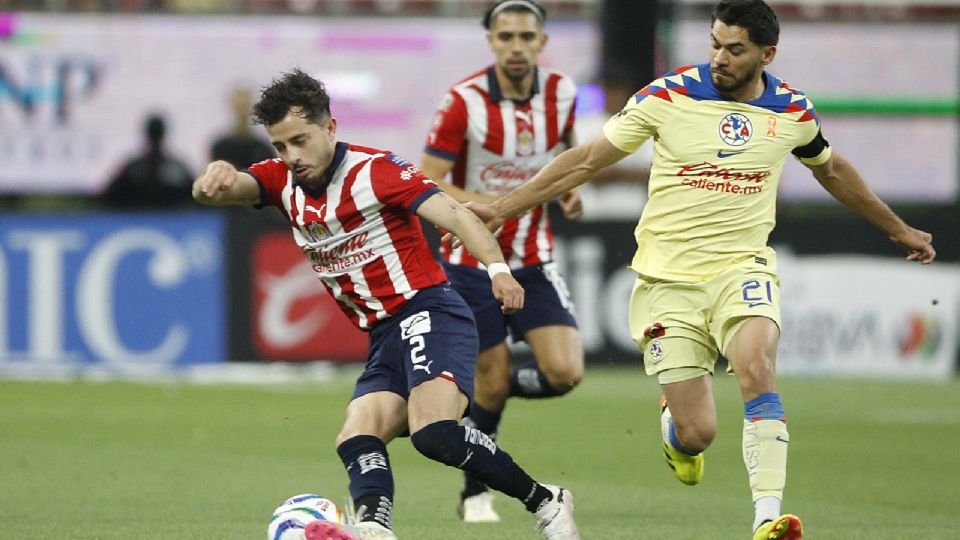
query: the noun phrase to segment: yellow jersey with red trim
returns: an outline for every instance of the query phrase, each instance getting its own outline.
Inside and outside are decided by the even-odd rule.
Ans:
[[[776,195],[785,159],[789,153],[807,165],[825,164],[832,151],[820,132],[820,122],[812,103],[803,93],[764,71],[765,91],[756,101],[738,102],[723,98],[712,83],[709,64],[680,67],[645,86],[603,127],[606,138],[618,149],[633,153],[647,138],[654,137],[654,154],[649,183],[649,197],[635,232],[637,250],[630,267],[643,276],[674,281],[697,282],[708,280],[739,264],[767,261],[774,253],[766,243],[775,223]]]

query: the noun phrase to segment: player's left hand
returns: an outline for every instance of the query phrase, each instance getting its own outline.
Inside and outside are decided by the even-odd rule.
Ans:
[[[907,227],[904,231],[890,237],[892,241],[905,248],[908,252],[906,259],[910,261],[918,261],[924,264],[928,264],[934,260],[936,252],[932,245],[932,234],[911,227]]]
[[[578,190],[574,189],[564,194],[559,198],[558,203],[562,211],[565,218],[572,220],[580,218],[583,214],[583,203],[582,198]]]
[[[492,280],[492,290],[495,297],[502,304],[501,308],[504,314],[512,314],[522,309],[524,302],[524,291],[522,287],[511,274],[503,272],[495,275]]]

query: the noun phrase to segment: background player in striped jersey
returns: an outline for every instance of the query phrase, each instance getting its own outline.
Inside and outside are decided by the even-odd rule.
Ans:
[[[496,64],[472,74],[449,90],[436,114],[421,164],[422,170],[456,200],[489,202],[529,179],[559,151],[574,144],[575,84],[569,77],[553,69],[537,66],[537,59],[548,39],[543,30],[545,11],[533,0],[501,0],[492,5],[482,20]],[[583,349],[566,286],[553,261],[553,240],[546,206],[541,204],[525,215],[508,221],[496,234],[509,266],[526,291],[525,309],[513,315],[503,314],[490,294],[489,281],[480,262],[461,247],[441,246],[444,269],[477,318],[481,352],[477,364],[476,391],[467,423],[495,438],[507,397],[545,398],[563,395],[579,383],[583,374]],[[467,474],[458,510],[466,522],[500,521],[484,484]],[[512,367],[507,341],[508,332],[516,340],[523,339],[531,346],[534,359]],[[566,218],[577,218],[583,213],[578,192],[571,191],[560,196],[560,204]]]
[[[799,517],[781,513],[789,438],[785,415],[776,384],[776,356],[780,333],[779,291],[775,253],[766,244],[775,221],[776,192],[784,161],[790,152],[809,168],[819,183],[835,198],[877,226],[908,253],[906,259],[928,264],[936,258],[931,234],[909,227],[872,192],[853,165],[833,151],[822,134],[816,111],[804,94],[763,70],[776,56],[779,28],[775,13],[761,0],[721,0],[714,9],[710,39],[713,50],[708,64],[678,68],[639,91],[605,126],[604,135],[558,156],[529,182],[493,204],[471,206],[493,229],[502,221],[589,180],[599,170],[634,152],[645,139],[655,137],[655,154],[649,187],[650,196],[636,230],[638,249],[631,266],[639,274],[630,303],[631,335],[643,351],[647,372],[657,375],[665,397],[661,417],[662,439],[668,463],[682,482],[696,485],[703,477],[703,453],[717,433],[711,377],[718,352],[727,358],[738,379],[744,403],[743,454],[755,507],[752,538],[796,540],[803,536]]]
[[[571,495],[563,488],[538,484],[485,434],[458,423],[472,394],[478,338],[472,313],[433,259],[416,216],[461,235],[471,252],[488,267],[492,292],[506,313],[522,308],[525,294],[504,262],[498,244],[480,221],[442,191],[415,166],[392,153],[336,141],[336,121],[330,114],[328,95],[320,82],[298,70],[284,75],[264,90],[254,109],[255,121],[264,124],[280,159],[262,161],[241,172],[225,161],[211,162],[193,185],[193,197],[204,204],[274,206],[289,220],[295,241],[312,264],[319,278],[347,316],[360,328],[370,332],[369,356],[346,412],[346,419],[335,443],[349,477],[357,524],[349,530],[312,530],[311,540],[351,538],[394,538],[391,521],[394,488],[386,444],[407,431],[415,448],[430,459],[473,473],[489,485],[521,501],[538,519],[538,528],[547,538],[578,539]]]

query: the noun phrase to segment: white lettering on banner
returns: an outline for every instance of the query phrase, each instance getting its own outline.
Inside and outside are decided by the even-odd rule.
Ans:
[[[116,322],[113,317],[115,275],[120,261],[132,252],[148,250],[153,252],[147,273],[153,284],[161,288],[170,288],[182,283],[189,275],[190,263],[181,246],[168,236],[152,229],[137,228],[124,230],[103,240],[93,249],[78,276],[77,304],[78,324],[91,350],[106,361],[121,363],[131,362],[156,364],[171,363],[182,353],[189,340],[189,330],[184,324],[176,323],[171,325],[164,340],[154,349],[141,352],[131,350],[125,347],[118,336]]]
[[[182,284],[194,273],[211,273],[219,267],[217,239],[207,232],[195,232],[184,238],[182,243],[155,228],[127,228],[101,238],[91,246],[89,236],[80,229],[9,230],[0,240],[0,246],[7,246],[8,252],[0,251],[0,360],[18,360],[53,365],[79,362],[84,356],[84,351],[69,350],[65,338],[74,319],[81,338],[94,359],[114,363],[168,364],[174,362],[186,349],[191,331],[184,323],[172,323],[161,343],[147,350],[134,350],[124,345],[120,338],[115,317],[117,273],[121,262],[136,252],[147,252],[146,276],[150,284],[158,288],[172,288]],[[19,284],[26,292],[23,311],[16,312],[25,317],[26,334],[22,351],[12,351],[9,332],[11,325],[8,299],[11,282],[10,254],[16,251],[25,253],[25,270],[13,274],[26,276],[25,282]],[[68,267],[67,254],[82,254],[76,268]],[[67,292],[75,284],[75,300],[68,303]],[[205,256],[192,261],[190,255],[203,252]]]
[[[317,277],[310,264],[305,261],[292,266],[284,275],[275,275],[265,274],[258,282],[258,286],[265,295],[258,322],[260,332],[272,346],[284,348],[296,346],[312,336],[330,317],[324,310],[315,308],[295,322],[289,319],[293,303],[304,298],[304,291],[316,291],[318,295],[324,292],[318,283]]]
[[[848,256],[796,257],[781,251],[777,260],[783,287],[783,331],[778,359],[778,371],[787,374],[798,374],[941,378],[950,376],[954,368],[957,341],[957,309],[960,304],[960,272],[955,264],[939,263],[929,266],[910,264],[896,258]]]
[[[31,280],[28,284],[28,309],[27,356],[38,362],[62,362],[68,359],[64,344],[65,335],[63,290],[64,282],[64,252],[81,250],[87,239],[80,231],[58,230],[54,231],[12,231],[8,236],[9,247],[27,252]]]
[[[889,336],[884,336],[881,331],[878,314],[874,312],[858,312],[840,313],[827,309],[793,309],[788,307],[783,310],[783,317],[790,322],[784,332],[787,343],[783,348],[791,354],[796,354],[808,359],[807,363],[815,366],[831,355],[848,355],[856,352],[873,355],[883,354],[888,345]]]

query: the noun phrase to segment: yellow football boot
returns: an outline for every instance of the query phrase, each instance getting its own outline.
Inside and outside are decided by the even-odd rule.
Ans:
[[[753,540],[801,540],[803,535],[802,525],[800,520],[796,515],[785,514],[774,520],[766,522],[759,527],[755,532],[753,536]]]

